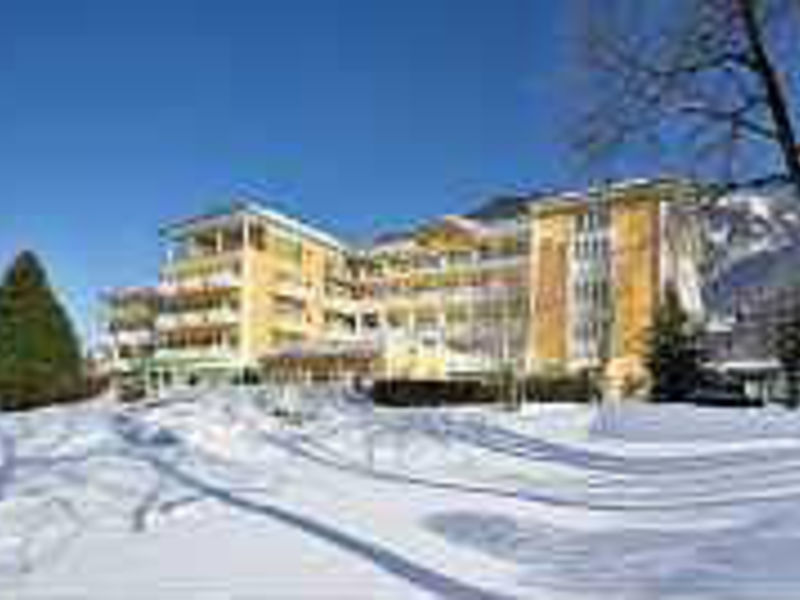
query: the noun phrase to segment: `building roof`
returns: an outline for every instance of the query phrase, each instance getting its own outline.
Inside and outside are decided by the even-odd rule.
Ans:
[[[532,209],[538,211],[566,208],[581,202],[594,195],[603,196],[629,190],[638,187],[651,187],[667,185],[695,185],[688,180],[668,177],[663,178],[622,180],[594,186],[582,191],[534,192],[493,197],[475,209],[457,216],[465,220],[490,225],[495,222],[512,220]],[[239,214],[248,214],[264,218],[284,228],[339,250],[354,250],[355,248],[332,235],[299,219],[267,206],[261,199],[246,193],[195,216],[166,225],[159,231],[166,236],[175,236]],[[373,237],[366,247],[370,248],[413,240],[419,233],[437,226],[438,221],[423,223],[415,227],[382,233]]]
[[[341,241],[332,235],[316,227],[309,225],[297,218],[290,216],[264,205],[262,200],[247,196],[243,196],[232,200],[222,205],[212,208],[201,214],[169,224],[161,228],[160,232],[164,237],[176,236],[200,227],[205,227],[219,220],[226,219],[238,215],[250,215],[265,219],[279,226],[303,236],[339,250],[347,250],[347,246]]]
[[[466,213],[464,216],[467,218],[485,222],[492,221],[512,219],[526,213],[531,203],[540,195],[536,194],[525,194],[527,195],[499,196],[490,199],[476,209]]]
[[[526,193],[494,196],[474,209],[457,216],[463,219],[484,224],[490,226],[497,222],[508,221],[518,218],[530,210],[548,210],[576,206],[593,195],[598,197],[617,194],[637,188],[653,188],[661,186],[686,186],[697,185],[689,180],[674,177],[663,177],[659,178],[641,178],[616,181],[596,185],[584,190],[574,191],[567,190],[533,191]],[[371,246],[380,246],[412,240],[421,232],[437,226],[438,219],[409,228],[388,232],[375,236],[372,240]]]
[[[405,241],[413,238],[414,234],[414,229],[402,230],[388,231],[377,235],[373,237],[369,245],[381,245]]]
[[[532,209],[537,212],[571,208],[591,198],[601,201],[619,199],[627,192],[637,189],[650,189],[682,187],[686,189],[699,187],[697,183],[691,180],[675,177],[662,177],[658,178],[637,178],[615,181],[594,185],[583,190],[571,191],[564,191],[537,197],[531,205]]]

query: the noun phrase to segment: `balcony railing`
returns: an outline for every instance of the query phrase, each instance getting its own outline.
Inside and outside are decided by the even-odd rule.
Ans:
[[[153,330],[147,329],[142,329],[138,330],[122,330],[114,332],[111,337],[112,341],[115,345],[121,345],[140,346],[152,343],[155,337]]]
[[[223,289],[236,288],[242,285],[241,277],[231,273],[221,273],[208,276],[198,276],[183,278],[178,282],[162,282],[158,288],[161,293],[167,296],[213,289]]]
[[[155,351],[154,359],[162,361],[174,361],[178,362],[201,361],[222,361],[231,362],[239,359],[239,355],[233,348],[227,347],[209,346],[211,347],[161,348]]]
[[[229,309],[214,309],[203,311],[195,311],[173,314],[164,314],[159,316],[156,322],[157,329],[162,330],[169,330],[186,328],[199,327],[210,325],[234,325],[238,323],[240,317],[239,312]]]
[[[529,253],[525,251],[511,254],[505,254],[494,256],[474,256],[456,261],[449,260],[443,257],[438,261],[430,264],[409,266],[403,269],[389,267],[388,272],[368,275],[365,279],[369,282],[376,282],[384,280],[388,277],[409,276],[440,275],[440,274],[503,268],[520,268],[527,264]]]
[[[516,285],[504,284],[492,286],[463,286],[448,288],[443,287],[419,290],[405,290],[401,293],[395,293],[387,294],[375,299],[376,303],[394,303],[403,304],[407,303],[428,302],[435,304],[466,303],[477,303],[507,299],[516,296],[525,296],[528,292],[525,284]]]
[[[242,252],[236,251],[230,251],[221,253],[214,253],[189,257],[184,257],[162,264],[161,271],[162,275],[166,276],[170,275],[192,277],[195,273],[199,277],[206,276],[211,273],[222,273],[226,271],[234,271],[241,269],[242,259]]]
[[[349,314],[354,314],[363,306],[363,302],[355,299],[339,296],[329,296],[325,296],[324,303],[325,308],[342,313]]]
[[[527,254],[517,254],[513,255],[482,259],[473,264],[475,268],[484,270],[489,269],[512,268],[521,268],[527,264],[528,256]]]
[[[295,298],[306,299],[311,295],[311,290],[301,282],[299,282],[288,280],[285,280],[277,282],[275,293],[278,295],[283,295]]]

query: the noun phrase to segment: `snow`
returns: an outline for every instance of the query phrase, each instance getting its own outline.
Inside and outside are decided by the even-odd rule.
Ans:
[[[722,198],[718,202],[719,206],[727,208],[734,208],[765,220],[769,220],[772,215],[775,202],[772,196],[749,192],[735,193]]]
[[[131,407],[106,401],[0,417],[0,597],[108,599],[159,598],[351,598],[714,599],[795,599],[800,591],[800,502],[800,417],[780,408],[730,410],[629,404],[598,406],[540,405],[512,411],[495,408],[419,409],[377,409],[332,388],[285,395],[279,390],[201,392]]]

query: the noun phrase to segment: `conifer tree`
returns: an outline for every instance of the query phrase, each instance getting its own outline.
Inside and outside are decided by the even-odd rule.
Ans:
[[[651,378],[650,399],[654,402],[684,401],[703,385],[706,375],[702,365],[702,354],[699,343],[699,335],[692,327],[689,317],[682,308],[676,290],[670,285],[666,290],[664,299],[656,314],[654,324],[650,333],[649,346],[646,362]]]
[[[28,250],[18,255],[7,272],[0,288],[0,410],[25,409],[73,398],[79,391],[82,381],[82,360],[78,342],[68,316],[51,290],[45,272],[36,256]]]

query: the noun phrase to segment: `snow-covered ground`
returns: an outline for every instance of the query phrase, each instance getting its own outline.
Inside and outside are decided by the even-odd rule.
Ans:
[[[529,407],[520,412],[483,408],[378,410],[320,388],[295,405],[271,393],[236,390],[177,397],[158,405],[126,407],[103,401],[0,418],[0,599],[100,599],[422,598],[645,599],[796,600],[800,590],[800,415],[780,409],[726,411],[679,406]]]

